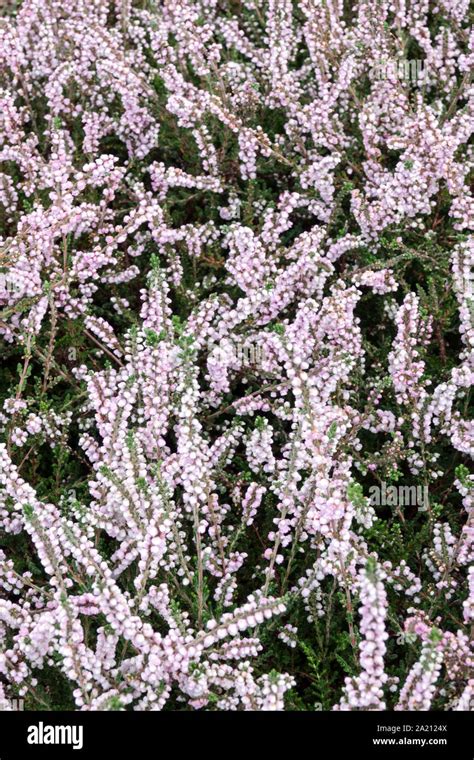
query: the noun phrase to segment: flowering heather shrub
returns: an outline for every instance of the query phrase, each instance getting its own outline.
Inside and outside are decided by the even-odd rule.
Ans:
[[[474,660],[469,636],[474,618],[474,477],[468,469],[474,438],[468,407],[474,371],[474,199],[472,194],[474,109],[474,39],[467,1],[386,0],[161,0],[26,0],[0,21],[0,329],[3,353],[0,464],[0,708],[22,695],[28,709],[383,710],[468,710],[474,708]],[[424,504],[376,503],[368,495],[383,484],[385,489],[425,488]],[[409,61],[423,62],[423,77],[411,79]]]

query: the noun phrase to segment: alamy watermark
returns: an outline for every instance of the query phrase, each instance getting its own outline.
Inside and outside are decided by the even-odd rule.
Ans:
[[[0,272],[0,298],[6,298],[13,294],[19,295],[18,294],[22,293],[23,289],[21,285],[15,280],[14,275]]]
[[[420,512],[428,511],[429,507],[429,492],[427,486],[389,485],[383,481],[380,486],[376,485],[369,488],[370,505],[375,506],[390,506],[397,507],[416,506]]]
[[[418,641],[418,636],[416,633],[409,631],[401,631],[398,635],[395,642],[399,645],[413,645]]]
[[[264,346],[256,342],[245,342],[228,341],[220,345],[216,354],[225,362],[229,358],[235,359],[241,366],[254,367],[261,367],[267,359],[267,354]]]
[[[235,357],[245,366],[261,366],[265,360],[265,350],[263,346],[254,343],[248,344],[240,344],[238,343],[234,345]]]
[[[21,697],[7,697],[2,700],[3,704],[8,704],[7,710],[11,710],[13,712],[23,712],[25,708],[25,700]]]
[[[72,745],[72,750],[79,750],[83,748],[84,739],[83,734],[83,726],[79,725],[48,725],[40,721],[39,724],[28,726],[27,742],[31,745]]]
[[[464,272],[464,289],[467,293],[466,299],[470,317],[472,323],[474,326],[474,271],[471,267],[467,272]]]
[[[24,699],[22,698],[8,698],[7,700],[10,710],[16,712],[20,711],[24,711]]]
[[[396,80],[418,86],[428,83],[428,68],[423,60],[419,59],[382,59],[377,61],[370,71],[371,78],[378,80]]]

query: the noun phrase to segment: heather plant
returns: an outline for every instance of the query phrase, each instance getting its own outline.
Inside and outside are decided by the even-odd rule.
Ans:
[[[470,405],[474,365],[474,241],[473,228],[474,35],[468,1],[328,0],[26,0],[6,7],[0,23],[0,332],[2,356],[0,422],[0,709],[21,698],[29,710],[471,710],[474,706],[472,627],[474,620],[473,426]],[[413,500],[379,498],[395,490],[424,495]]]

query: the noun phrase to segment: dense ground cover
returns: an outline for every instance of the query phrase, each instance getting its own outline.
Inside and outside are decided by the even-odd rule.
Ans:
[[[474,616],[472,422],[469,418],[474,349],[472,148],[474,35],[467,0],[359,0],[177,0],[152,3],[123,0],[26,0],[0,18],[0,333],[1,339],[0,562],[0,703],[7,710],[14,697],[24,697],[26,709],[466,710],[474,706],[471,631]]]

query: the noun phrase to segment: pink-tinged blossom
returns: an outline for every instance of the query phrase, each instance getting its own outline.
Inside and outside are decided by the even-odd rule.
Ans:
[[[474,90],[469,78],[474,56],[467,0],[442,0],[433,8],[426,2],[274,0],[225,3],[207,0],[142,3],[117,0],[26,0],[0,23],[0,249],[0,333],[5,355],[0,421],[0,580],[0,709],[9,710],[9,690],[34,701],[37,681],[60,673],[77,710],[281,710],[301,705],[306,667],[327,657],[328,707],[337,710],[473,710],[471,629],[474,617],[474,477],[466,467],[474,452],[474,426],[467,407],[474,378],[474,199],[469,183],[474,163]],[[373,488],[397,493],[424,488],[422,504],[368,498]],[[423,76],[414,82],[412,63],[402,58],[404,48],[418,50]]]
[[[346,678],[344,692],[339,709],[344,710],[362,709],[367,710],[385,710],[384,685],[387,679],[384,668],[384,658],[386,651],[386,640],[388,636],[385,625],[385,620],[387,612],[387,598],[384,586],[385,573],[370,559],[365,567],[360,573],[358,582],[360,589],[361,606],[359,611],[361,616],[360,632],[362,637],[359,654],[361,672],[356,678]]]

